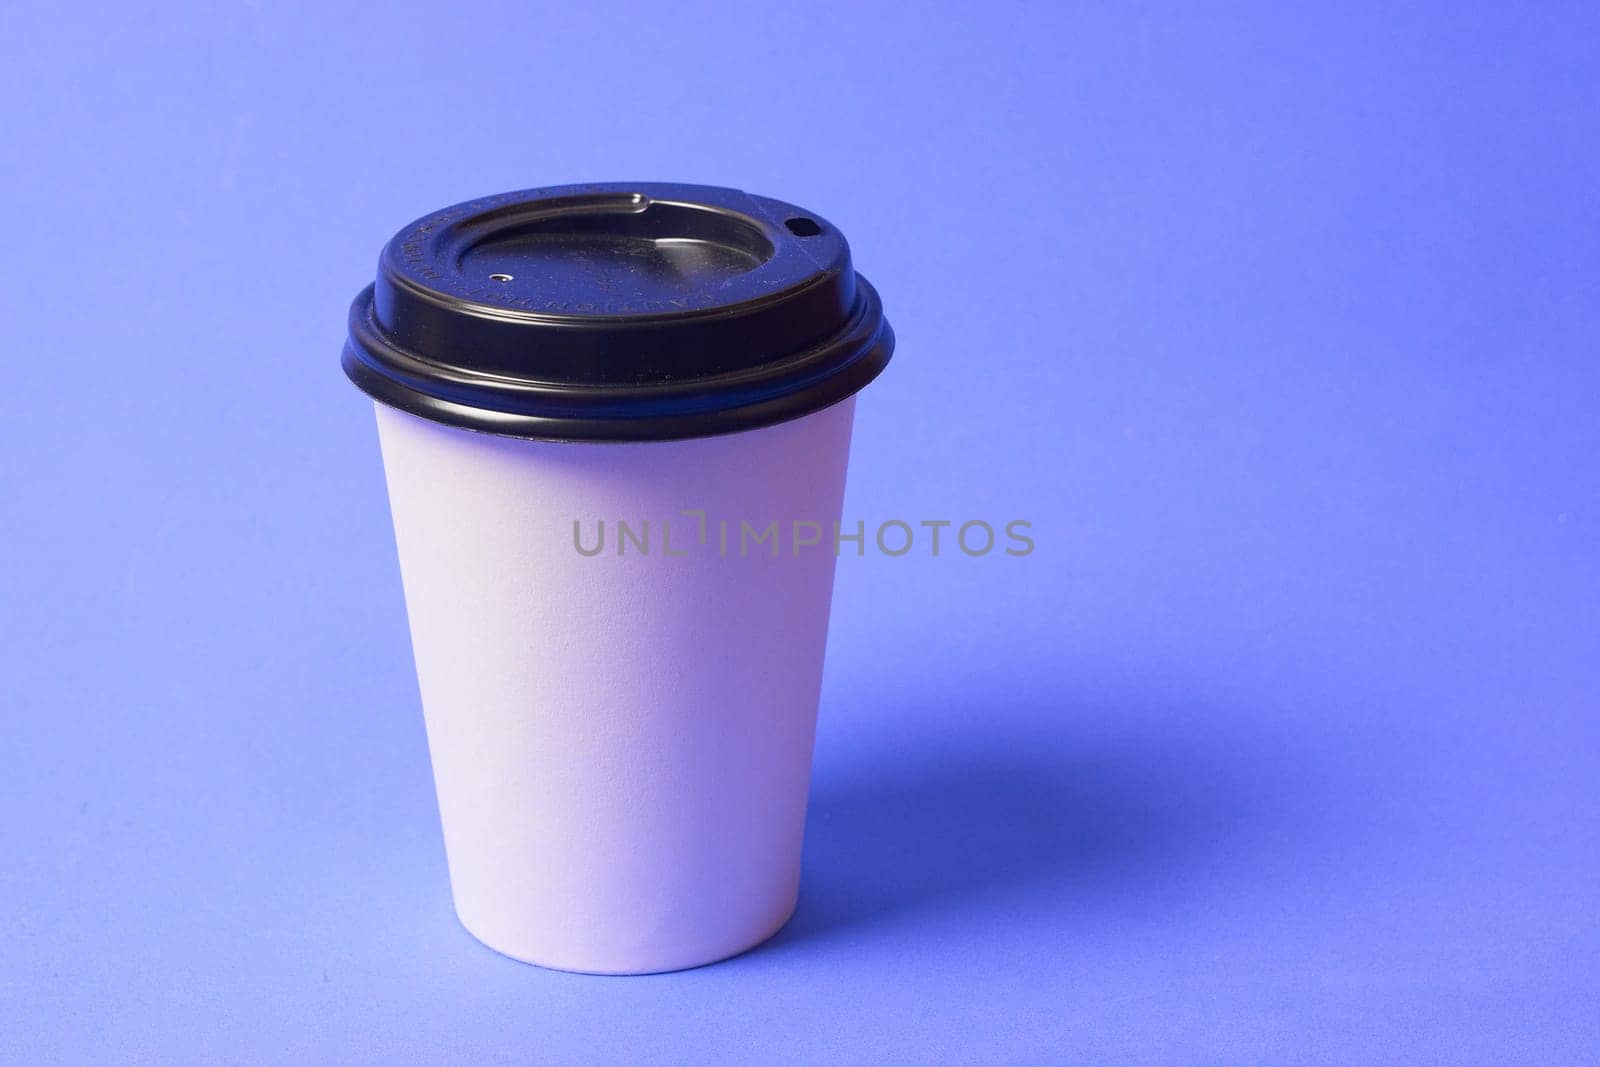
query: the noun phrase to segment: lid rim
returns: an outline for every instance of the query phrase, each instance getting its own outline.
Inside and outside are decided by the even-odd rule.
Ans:
[[[545,382],[510,378],[434,361],[395,345],[378,327],[372,315],[372,286],[362,291],[350,308],[349,336],[340,361],[345,375],[373,400],[420,417],[470,431],[542,440],[613,442],[688,439],[750,430],[799,418],[852,396],[880,375],[892,357],[896,339],[873,286],[857,274],[858,311],[844,331],[811,350],[765,364],[711,377],[634,384]]]

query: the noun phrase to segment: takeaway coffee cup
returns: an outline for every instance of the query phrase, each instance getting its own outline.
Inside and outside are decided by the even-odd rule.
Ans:
[[[668,184],[602,184],[523,191],[453,206],[407,226],[383,249],[376,282],[354,301],[342,366],[375,406],[456,911],[469,932],[504,955],[557,969],[616,974],[659,972],[710,963],[757,945],[782,927],[796,905],[802,832],[855,394],[884,369],[894,344],[876,292],[854,271],[845,237],[812,211],[730,189]]]

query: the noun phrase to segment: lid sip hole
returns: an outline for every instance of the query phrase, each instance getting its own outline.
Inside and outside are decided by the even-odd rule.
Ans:
[[[488,276],[492,281],[503,282],[509,282],[514,280],[514,276],[506,273],[495,273]]]
[[[786,220],[784,225],[793,234],[800,237],[809,237],[819,235],[822,231],[821,227],[812,219],[804,217],[793,217]]]

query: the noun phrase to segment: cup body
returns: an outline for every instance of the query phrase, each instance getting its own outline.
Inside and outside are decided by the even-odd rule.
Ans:
[[[517,959],[563,970],[627,975],[694,967],[745,951],[778,931],[796,906],[804,818],[854,404],[851,397],[791,421],[719,436],[667,441],[569,443],[496,436],[428,420],[378,403],[377,418],[455,906],[463,926],[488,946]]]

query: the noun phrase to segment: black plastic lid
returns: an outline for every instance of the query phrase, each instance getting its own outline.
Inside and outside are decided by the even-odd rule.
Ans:
[[[658,440],[728,433],[793,419],[851,396],[881,372],[895,343],[875,290],[854,271],[845,237],[818,215],[786,203],[720,187],[650,183],[618,183],[537,189],[474,200],[427,216],[395,235],[381,254],[377,279],[352,304],[342,368],[363,391],[385,404],[443,423],[497,434],[559,440]]]

